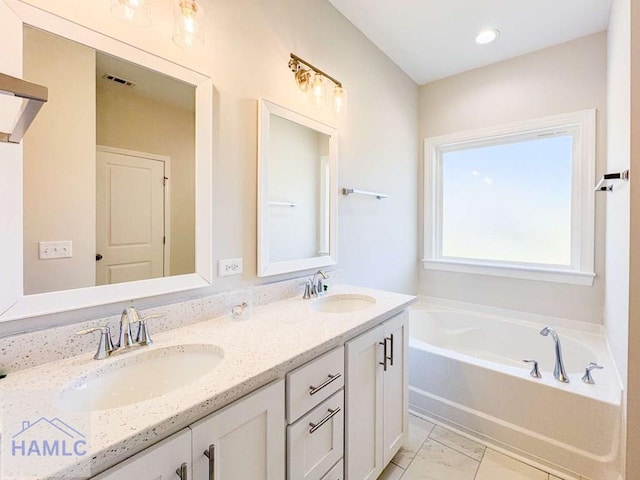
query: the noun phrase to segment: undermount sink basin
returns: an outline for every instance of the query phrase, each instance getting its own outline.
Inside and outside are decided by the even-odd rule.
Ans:
[[[337,294],[318,299],[313,302],[311,308],[316,311],[324,313],[349,313],[359,311],[367,308],[373,306],[376,302],[375,298],[367,295],[357,294]]]
[[[198,344],[172,346],[153,350],[141,350],[124,355],[118,360],[100,367],[73,381],[61,390],[55,400],[56,406],[64,410],[83,411],[91,411],[122,407],[154,398],[180,388],[210,373],[222,361],[224,354],[223,350],[217,346]]]

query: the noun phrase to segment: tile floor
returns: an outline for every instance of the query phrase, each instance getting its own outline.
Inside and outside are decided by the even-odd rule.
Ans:
[[[409,433],[407,441],[382,474],[378,480],[548,480],[562,480],[555,476],[514,459],[411,414],[409,425]]]

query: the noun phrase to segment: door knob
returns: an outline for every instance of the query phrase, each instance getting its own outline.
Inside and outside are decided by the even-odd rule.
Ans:
[[[96,253],[95,259],[96,257],[96,261],[98,261],[102,260],[103,256],[103,255],[98,253],[97,255]]]

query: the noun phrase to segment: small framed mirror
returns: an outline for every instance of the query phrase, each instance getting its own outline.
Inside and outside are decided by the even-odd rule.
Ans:
[[[337,261],[337,234],[336,230],[337,192],[337,130],[329,126],[261,98],[259,102],[258,184],[258,276],[262,277],[334,265]]]

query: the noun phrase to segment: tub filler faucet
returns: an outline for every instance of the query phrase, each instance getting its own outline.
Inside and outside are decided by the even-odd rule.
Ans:
[[[549,327],[545,327],[540,331],[540,335],[545,336],[551,335],[555,343],[555,351],[556,359],[555,357],[554,377],[559,381],[565,383],[569,383],[569,379],[566,373],[564,366],[560,341],[559,337],[556,331]]]

